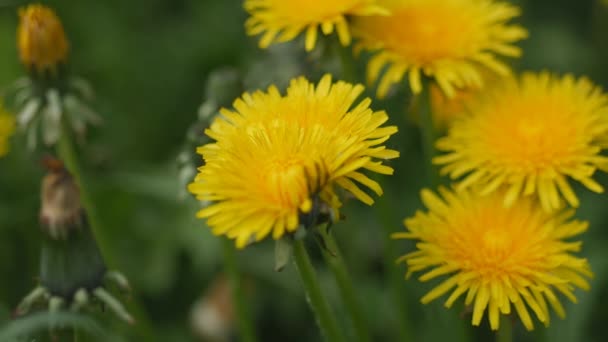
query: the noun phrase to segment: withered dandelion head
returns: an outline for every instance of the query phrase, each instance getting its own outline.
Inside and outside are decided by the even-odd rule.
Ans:
[[[17,39],[18,49],[21,61],[27,68],[31,67],[38,71],[50,70],[54,71],[59,63],[63,63],[67,60],[68,48],[68,42],[61,22],[53,10],[45,6],[38,4],[33,4],[19,10],[19,15],[20,19],[17,31]]]
[[[9,150],[9,143],[8,141],[14,132],[15,128],[15,121],[14,117],[7,112],[6,111],[1,100],[0,101],[0,157],[1,157],[7,154]]]
[[[258,44],[262,48],[266,48],[274,42],[284,42],[292,40],[302,32],[306,30],[305,47],[308,52],[315,47],[319,27],[324,35],[330,35],[335,29],[342,45],[349,45],[351,40],[349,25],[345,16],[386,15],[387,11],[376,4],[376,0],[332,0],[328,1],[318,0],[245,0],[244,8],[252,15],[246,22],[246,30],[249,35],[263,34]]]
[[[600,155],[601,151],[607,147],[606,134],[608,130],[608,97],[586,78],[576,79],[570,75],[559,77],[544,73],[526,73],[518,79],[513,78],[504,82],[503,86],[492,89],[481,101],[471,104],[470,114],[455,122],[446,137],[438,140],[437,147],[447,153],[434,159],[436,164],[444,164],[441,172],[455,179],[465,176],[457,187],[462,189],[474,185],[485,195],[503,187],[509,188],[504,197],[504,204],[509,207],[522,195],[536,195],[546,211],[558,209],[562,205],[561,197],[576,208],[580,202],[569,184],[568,178],[574,179],[593,191],[602,193],[603,187],[591,178],[597,169],[608,171],[608,158]]]
[[[331,76],[325,75],[316,86],[302,77],[292,80],[285,96],[273,85],[265,92],[246,93],[234,102],[234,110],[224,110],[205,133],[216,141],[198,148],[205,162],[189,189],[200,201],[210,201],[209,205],[198,213],[198,217],[205,218],[215,234],[235,239],[238,247],[243,247],[253,239],[260,240],[272,233],[274,240],[296,230],[301,223],[301,215],[311,213],[318,201],[336,211],[341,205],[336,188],[344,189],[366,204],[373,204],[373,199],[359,187],[363,186],[380,195],[382,190],[379,184],[366,176],[362,171],[366,170],[384,174],[392,174],[393,169],[382,164],[383,160],[398,157],[399,152],[388,149],[383,145],[398,129],[394,126],[381,126],[389,119],[384,111],[373,112],[369,107],[371,100],[365,99],[355,105],[356,100],[363,90],[363,86],[341,82],[332,83]]]
[[[425,304],[451,292],[444,305],[449,309],[456,300],[465,294],[465,305],[472,305],[472,325],[479,326],[487,310],[491,330],[499,329],[499,316],[511,314],[513,306],[525,328],[530,330],[534,327],[529,310],[544,324],[548,326],[550,317],[549,306],[561,317],[565,317],[565,311],[558,296],[563,295],[575,303],[574,288],[589,289],[587,278],[593,277],[587,260],[572,254],[581,250],[581,242],[567,241],[587,230],[588,223],[570,219],[574,211],[548,213],[538,208],[538,202],[529,198],[521,199],[509,208],[503,206],[501,196],[496,193],[489,196],[481,196],[468,190],[455,192],[440,187],[441,197],[428,190],[423,190],[421,196],[428,212],[417,212],[415,216],[405,220],[407,232],[395,233],[392,237],[416,240],[417,250],[400,258],[408,265],[408,276],[415,272],[426,272],[418,278],[423,282],[443,276],[447,278],[420,299]]]
[[[368,80],[370,84],[379,79],[378,96],[383,97],[387,94],[390,86],[407,77],[412,91],[416,94],[422,91],[422,74],[433,78],[448,97],[453,97],[456,88],[482,84],[481,74],[483,68],[488,68],[502,75],[509,74],[509,69],[497,56],[519,57],[522,51],[512,44],[527,36],[527,31],[519,26],[507,23],[520,14],[519,8],[507,3],[490,0],[385,0],[379,3],[387,7],[391,16],[372,16],[356,18],[353,23],[353,37],[357,39],[356,50],[370,50],[374,54],[368,65]],[[388,66],[386,72],[381,76],[384,66]]]

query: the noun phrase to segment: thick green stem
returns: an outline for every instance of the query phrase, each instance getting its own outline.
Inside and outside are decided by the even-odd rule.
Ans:
[[[302,282],[305,289],[308,302],[313,312],[316,316],[317,322],[325,339],[330,342],[341,342],[345,340],[338,326],[334,316],[323,294],[318,281],[317,276],[304,245],[303,240],[294,240],[294,260]]]
[[[422,132],[421,132],[423,140],[422,143],[427,175],[428,186],[434,189],[439,185],[439,175],[437,167],[433,164],[432,160],[436,155],[435,143],[437,136],[435,126],[433,120],[430,90],[429,91],[430,82],[425,82],[422,92],[418,96],[418,106]]]
[[[239,341],[250,342],[255,342],[256,340],[255,333],[251,318],[246,302],[243,289],[243,283],[238,264],[235,248],[232,242],[227,239],[223,239],[222,244],[224,257],[225,271],[229,279],[232,293],[233,306],[237,315],[240,337]]]
[[[322,250],[323,257],[334,275],[340,290],[340,294],[353,322],[358,341],[366,342],[367,341],[372,341],[368,325],[368,321],[365,316],[359,300],[353,285],[353,283],[336,242],[332,234],[323,227],[319,227],[319,231],[326,245]]]
[[[501,318],[499,330],[497,332],[496,337],[496,341],[499,342],[512,342],[513,340],[513,325],[512,318],[509,316],[505,315],[501,317]]]

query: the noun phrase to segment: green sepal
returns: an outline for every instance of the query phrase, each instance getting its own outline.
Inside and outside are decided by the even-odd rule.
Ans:
[[[288,237],[284,237],[275,241],[275,271],[279,272],[283,270],[284,268],[289,262],[293,253],[292,238]]]
[[[317,226],[314,228],[314,232],[313,234],[317,243],[322,250],[324,252],[328,254],[333,257],[336,257],[337,255],[335,248],[328,237],[331,227],[331,223],[326,223]]]
[[[85,217],[84,224],[77,227],[70,227],[66,238],[55,238],[45,233],[41,251],[40,274],[40,282],[48,291],[52,295],[70,299],[78,289],[84,288],[90,291],[103,285],[104,276],[106,272],[106,267]]]

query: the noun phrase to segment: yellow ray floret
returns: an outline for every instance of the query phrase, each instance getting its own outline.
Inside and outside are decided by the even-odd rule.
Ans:
[[[0,99],[0,158],[8,153],[9,147],[8,141],[10,137],[14,133],[15,127],[15,121],[14,117],[5,111],[2,101]]]
[[[481,86],[482,69],[486,68],[502,75],[509,74],[509,69],[497,56],[519,57],[522,51],[512,44],[527,36],[527,31],[520,26],[507,24],[512,19],[520,14],[519,8],[506,3],[489,0],[386,0],[378,2],[390,11],[391,16],[372,16],[356,18],[353,23],[353,37],[357,39],[356,50],[370,50],[374,54],[367,67],[368,82],[372,83],[379,79],[378,96],[385,97],[391,85],[399,82],[404,78],[408,79],[412,91],[416,94],[422,91],[422,75],[433,78],[448,97],[453,97],[456,87]],[[386,72],[382,73],[386,65]]]
[[[465,294],[465,304],[473,308],[472,325],[479,326],[486,311],[492,331],[499,329],[499,315],[509,315],[514,310],[527,330],[532,330],[533,326],[530,309],[539,321],[548,326],[550,317],[549,306],[563,319],[565,311],[557,296],[563,295],[575,303],[574,288],[589,289],[588,278],[593,276],[587,260],[573,255],[581,250],[581,242],[573,242],[568,240],[587,230],[587,222],[572,220],[573,211],[548,213],[540,209],[537,202],[530,198],[522,199],[509,208],[502,206],[502,197],[497,193],[485,197],[467,190],[455,192],[440,187],[441,197],[428,190],[422,190],[421,197],[428,210],[405,220],[406,232],[393,234],[393,238],[403,238],[417,240],[417,250],[404,256],[399,260],[407,262],[408,276],[415,272],[425,272],[418,278],[424,282],[439,277],[446,278],[420,300],[425,304],[450,292],[445,304],[448,309],[459,298]]]
[[[331,76],[325,75],[316,87],[302,77],[292,80],[284,96],[273,85],[265,92],[246,93],[234,102],[234,110],[224,110],[205,133],[216,141],[198,148],[205,162],[189,189],[200,201],[211,201],[210,205],[198,213],[199,217],[205,218],[215,234],[224,235],[236,240],[237,246],[243,247],[253,238],[260,240],[270,234],[276,239],[289,232],[294,232],[300,224],[300,215],[311,212],[316,197],[329,207],[337,210],[341,204],[335,188],[343,188],[365,203],[372,204],[373,200],[360,186],[382,195],[382,190],[379,184],[366,176],[362,171],[366,170],[384,174],[392,174],[393,169],[382,164],[383,160],[398,157],[399,153],[381,145],[398,129],[394,126],[381,126],[389,119],[384,111],[373,112],[370,108],[370,98],[355,104],[356,100],[363,90],[363,86],[340,82],[332,83]]]
[[[45,6],[37,4],[33,4],[19,10],[19,15],[20,19],[17,31],[17,39],[18,49],[21,61],[25,66],[34,68],[38,71],[49,70],[54,71],[59,63],[63,63],[67,60],[68,48],[68,44],[61,21],[51,9]]]
[[[244,8],[252,15],[245,23],[247,34],[252,35],[262,34],[259,43],[260,48],[266,48],[274,42],[284,42],[292,40],[301,33],[305,31],[305,49],[310,52],[315,46],[319,27],[324,35],[330,35],[335,29],[342,45],[349,45],[351,41],[349,25],[346,19],[348,15],[360,16],[373,15],[386,15],[387,11],[376,4],[376,0],[288,0],[245,0]]]
[[[445,165],[441,171],[455,179],[465,176],[457,187],[465,188],[475,184],[483,194],[492,193],[503,186],[508,188],[504,198],[505,205],[510,206],[522,195],[536,195],[547,212],[561,207],[563,197],[571,206],[578,207],[579,201],[567,178],[573,178],[594,192],[603,192],[603,187],[591,178],[596,170],[608,171],[608,158],[600,155],[601,151],[607,147],[606,136],[608,129],[608,97],[604,94],[586,78],[576,79],[570,75],[559,77],[544,73],[526,73],[521,78],[507,80],[504,85],[491,90],[470,107],[470,114],[455,122],[446,137],[438,140],[437,147],[447,153],[434,159],[435,163]]]

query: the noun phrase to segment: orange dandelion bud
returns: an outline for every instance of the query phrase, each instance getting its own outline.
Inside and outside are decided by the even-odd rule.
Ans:
[[[48,69],[54,71],[59,63],[64,63],[67,59],[69,45],[61,22],[52,9],[39,4],[35,4],[19,9],[19,15],[20,19],[17,31],[17,41],[18,49],[21,61],[26,67],[33,68],[38,71],[43,71]]]

